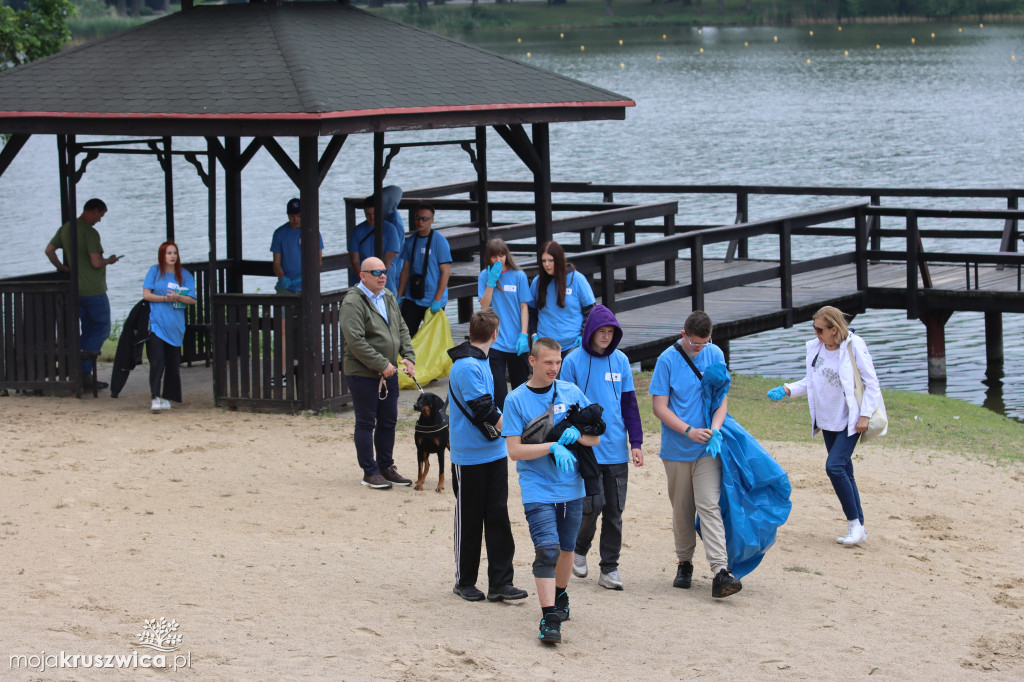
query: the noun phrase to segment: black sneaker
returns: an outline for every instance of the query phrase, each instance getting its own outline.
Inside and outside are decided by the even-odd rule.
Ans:
[[[475,585],[471,585],[465,586],[455,585],[453,589],[453,593],[468,601],[474,602],[484,600],[485,596],[483,592],[478,589]]]
[[[557,615],[552,613],[544,616],[540,622],[538,638],[543,642],[552,644],[561,642],[560,626],[562,621]]]
[[[569,598],[566,591],[563,590],[557,594],[555,604],[555,615],[557,615],[562,622],[570,621],[570,615]]]
[[[506,600],[515,600],[527,598],[528,594],[525,590],[518,588],[511,584],[508,584],[495,589],[489,589],[486,598],[488,601],[495,602]]]
[[[725,569],[721,569],[713,580],[712,597],[717,598],[721,598],[729,596],[738,592],[743,588],[740,580],[735,578]]]
[[[692,580],[693,566],[691,562],[687,561],[678,564],[676,576],[672,585],[677,588],[690,589]]]

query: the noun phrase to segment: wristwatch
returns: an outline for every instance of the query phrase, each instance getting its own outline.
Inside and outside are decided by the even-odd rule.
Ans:
[[[692,425],[688,425],[687,429],[683,432],[683,434],[684,436],[689,435],[688,434],[692,428]]]

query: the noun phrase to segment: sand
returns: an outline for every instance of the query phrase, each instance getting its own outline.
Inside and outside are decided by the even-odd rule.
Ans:
[[[664,470],[656,454],[658,435],[647,434],[645,466],[631,470],[621,563],[624,592],[598,587],[596,549],[590,553],[591,576],[570,584],[572,620],[563,626],[563,644],[549,647],[535,639],[539,612],[530,569],[533,553],[513,474],[509,505],[516,545],[516,581],[531,597],[516,603],[468,603],[453,595],[452,492],[436,493],[436,464],[424,491],[362,488],[352,443],[352,411],[324,417],[250,414],[213,408],[208,389],[186,384],[186,403],[168,413],[151,415],[142,377],[132,377],[133,392],[120,398],[0,397],[0,591],[0,679],[186,679],[219,680],[694,679],[1022,679],[1024,667],[1024,468],[955,453],[897,451],[880,441],[859,448],[855,464],[867,518],[868,542],[850,549],[834,542],[846,525],[825,474],[823,444],[764,443],[791,475],[794,509],[760,568],[744,579],[744,591],[723,601],[710,598],[711,573],[699,545],[692,590],[672,588],[675,566]],[[85,669],[11,670],[10,656],[156,653],[138,643],[146,619],[178,622],[179,654],[189,665],[174,671]],[[396,460],[401,473],[415,473],[410,392],[404,393]]]

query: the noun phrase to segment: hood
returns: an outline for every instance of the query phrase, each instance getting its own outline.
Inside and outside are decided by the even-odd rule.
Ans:
[[[453,362],[459,359],[466,358],[487,359],[487,355],[477,347],[472,345],[468,340],[448,350],[447,353]]]
[[[582,347],[589,354],[595,357],[606,357],[610,355],[617,349],[622,337],[622,330],[613,312],[602,304],[597,304],[591,311],[585,324],[582,336]],[[596,330],[606,325],[612,325],[615,329],[611,344],[600,354],[594,352],[591,347],[591,338]]]

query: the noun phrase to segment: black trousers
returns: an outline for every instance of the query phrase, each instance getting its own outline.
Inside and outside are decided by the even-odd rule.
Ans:
[[[400,312],[409,330],[410,337],[415,336],[424,318],[426,313],[431,308],[421,306],[408,299],[404,299],[401,305]]]
[[[492,347],[488,353],[488,359],[494,382],[494,403],[503,411],[505,399],[510,389],[506,383],[506,369],[512,389],[514,389],[529,379],[530,371],[528,360],[528,354],[518,355],[512,353],[496,350]]]
[[[493,462],[474,465],[452,465],[452,483],[456,501],[454,527],[454,540],[457,586],[474,586],[478,578],[481,550],[481,536],[485,538],[488,563],[488,592],[513,583],[513,560],[515,548],[507,507],[508,487],[507,457],[502,458]]]
[[[152,332],[146,341],[147,355],[150,366],[150,377],[151,394],[152,398],[161,397],[167,400],[178,402],[182,402],[182,394],[180,376],[181,352],[180,348],[167,343]],[[163,381],[163,390],[161,393],[161,377]]]
[[[611,465],[599,464],[601,493],[597,495],[583,498],[583,513],[580,530],[576,542],[576,554],[586,555],[590,550],[596,530],[598,517],[602,518],[599,546],[601,572],[606,573],[617,570],[622,544],[622,515],[626,501],[629,463]]]

